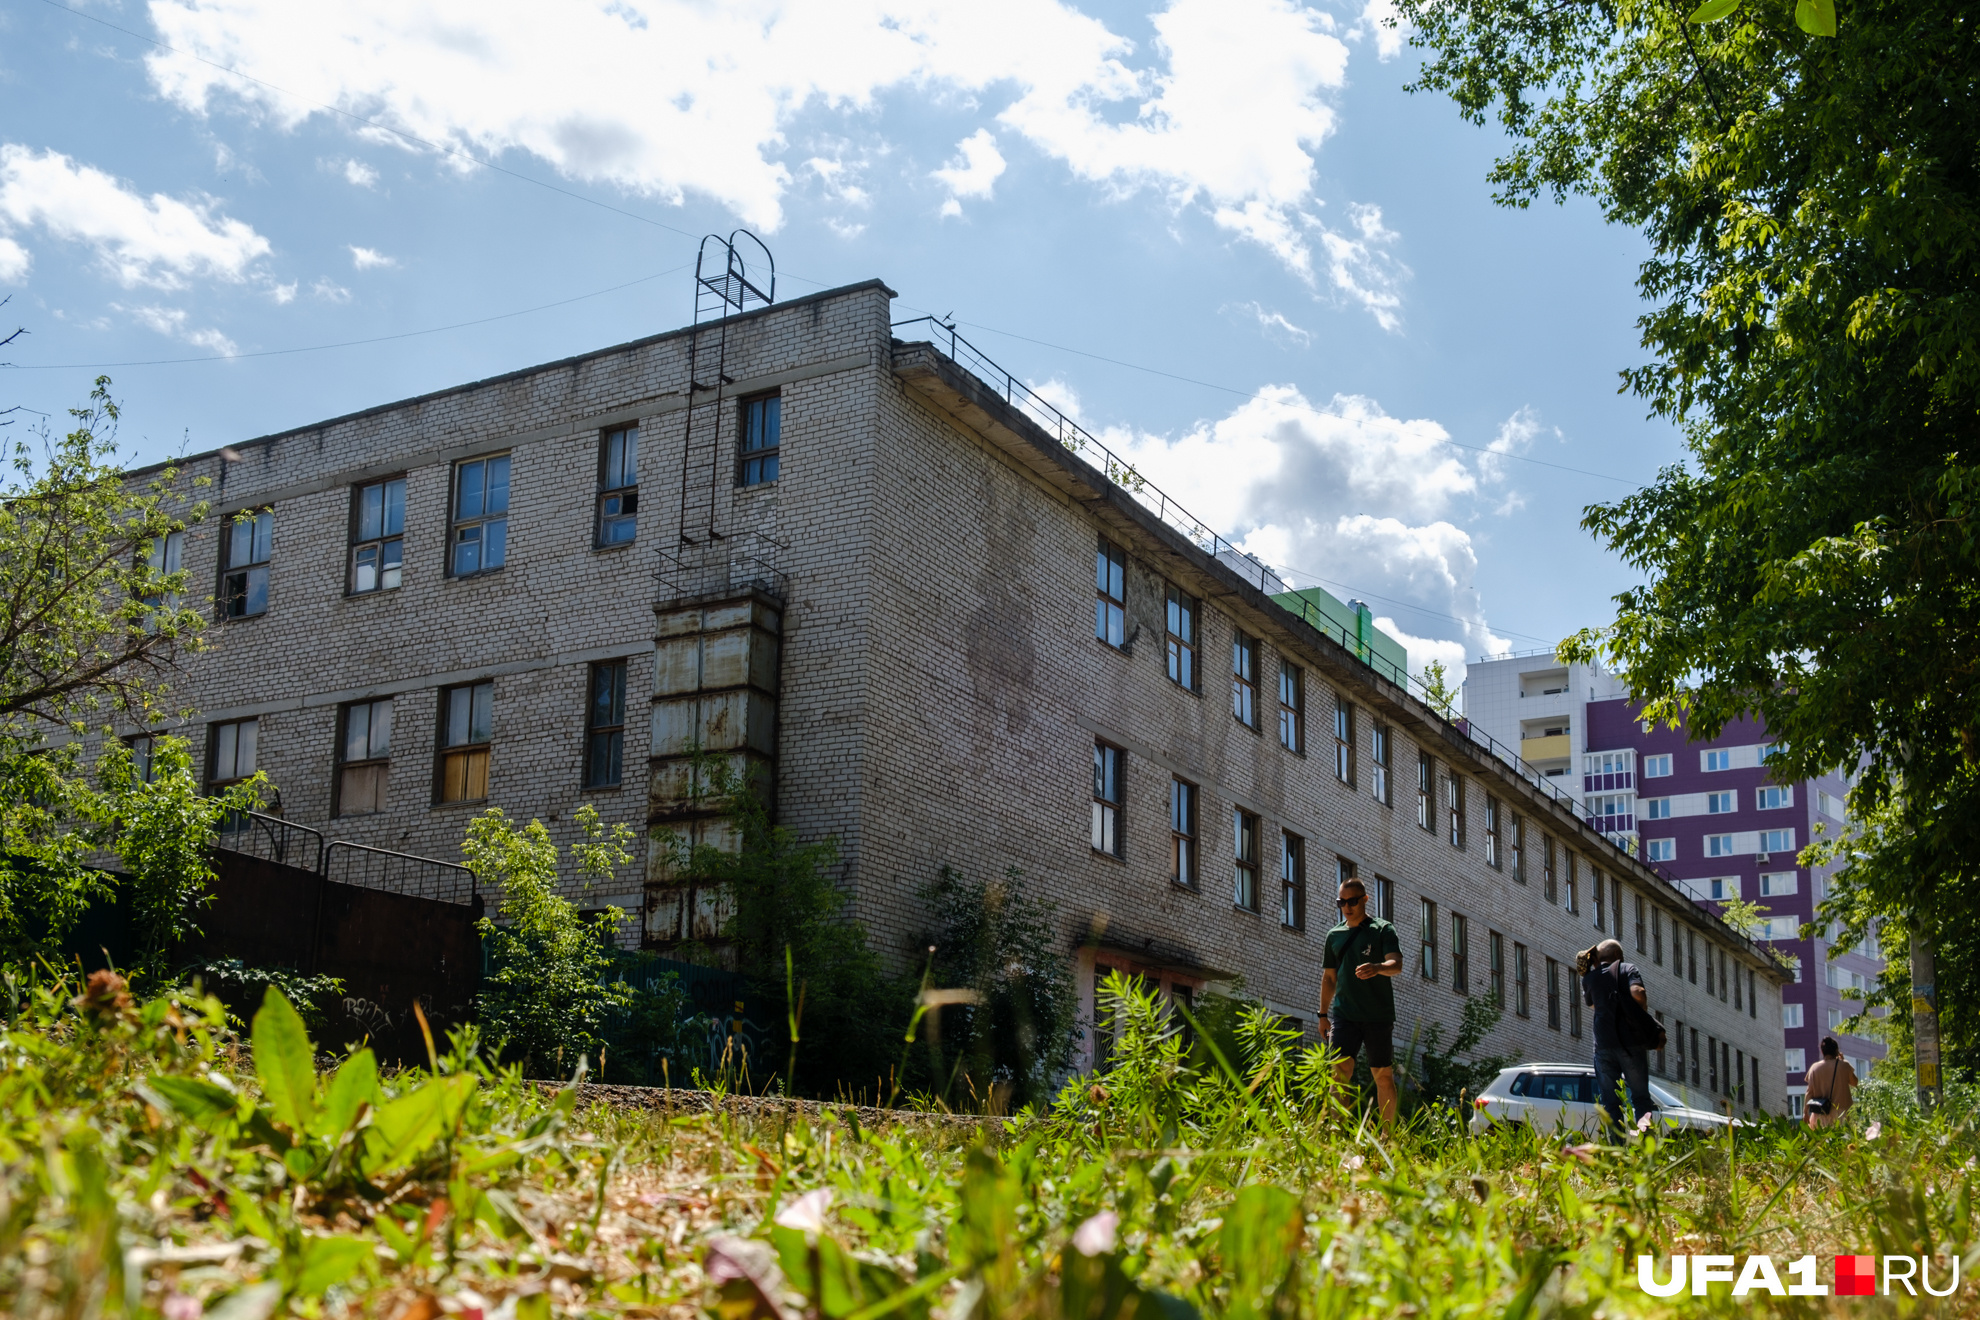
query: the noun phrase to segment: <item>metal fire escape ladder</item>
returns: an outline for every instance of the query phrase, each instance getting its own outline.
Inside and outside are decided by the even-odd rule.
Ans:
[[[683,439],[678,537],[683,545],[709,544],[724,539],[716,527],[721,471],[721,437],[725,391],[736,382],[727,372],[727,347],[732,318],[754,304],[767,306],[774,302],[775,262],[762,242],[746,230],[734,230],[726,239],[712,234],[703,238],[696,262],[694,320],[690,330],[687,403]],[[754,246],[769,277],[753,276],[737,246],[740,239]],[[712,364],[705,363],[700,351],[703,328],[713,332]],[[710,378],[704,381],[702,371],[711,364]]]

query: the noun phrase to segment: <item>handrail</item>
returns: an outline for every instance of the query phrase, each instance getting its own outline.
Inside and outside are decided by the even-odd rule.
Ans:
[[[322,873],[327,881],[461,904],[472,904],[478,897],[478,878],[467,866],[340,840],[330,842],[324,853]]]
[[[1351,657],[1409,693],[1413,684],[1422,703],[1444,723],[1445,737],[1477,743],[1509,766],[1520,779],[1566,808],[1593,830],[1594,823],[1583,801],[1548,782],[1549,777],[1463,717],[1453,718],[1443,700],[1432,695],[1420,679],[1360,646],[1345,628],[1329,621],[1312,601],[1292,594],[1292,583],[1190,513],[1094,435],[959,334],[955,324],[931,315],[894,322],[892,328],[923,324],[947,339],[950,360],[971,373],[1012,407],[1021,409],[1075,456],[1093,450],[1103,460],[1097,469],[1106,479],[1211,556],[1249,580],[1275,604],[1341,644]],[[1633,852],[1617,839],[1598,832],[1598,836],[1631,862],[1657,876],[1680,895],[1686,892],[1671,873]],[[932,334],[927,344],[938,352],[940,346]],[[1705,913],[1724,926],[1716,913]]]
[[[214,847],[309,871],[320,871],[326,837],[319,831],[259,811],[229,812],[216,833]]]

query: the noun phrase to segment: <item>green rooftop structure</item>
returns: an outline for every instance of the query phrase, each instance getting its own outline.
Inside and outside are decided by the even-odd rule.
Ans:
[[[1272,597],[1280,605],[1318,627],[1354,650],[1361,659],[1391,681],[1403,682],[1408,672],[1406,650],[1399,641],[1376,627],[1370,607],[1359,601],[1344,602],[1322,588],[1309,588],[1277,594]]]

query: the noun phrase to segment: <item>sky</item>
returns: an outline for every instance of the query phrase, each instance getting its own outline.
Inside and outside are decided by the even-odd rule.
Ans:
[[[1366,601],[1419,665],[1541,647],[1610,617],[1610,598],[1637,577],[1578,528],[1584,506],[1622,496],[1683,455],[1677,432],[1618,390],[1618,372],[1645,359],[1635,329],[1640,235],[1605,223],[1587,200],[1498,208],[1485,177],[1503,139],[1460,120],[1448,99],[1405,91],[1420,57],[1385,16],[1387,1],[755,0],[339,0],[8,0],[0,15],[0,332],[28,331],[0,353],[0,402],[17,425],[62,429],[98,374],[110,375],[134,463],[222,445],[681,326],[692,318],[691,262],[702,234],[749,228],[774,252],[780,298],[878,277],[898,292],[895,317],[946,316],[985,354],[1058,404],[1195,515],[1294,580]]]

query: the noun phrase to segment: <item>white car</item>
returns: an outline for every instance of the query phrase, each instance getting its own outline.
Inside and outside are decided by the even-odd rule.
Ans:
[[[1536,1063],[1504,1068],[1475,1100],[1469,1128],[1479,1134],[1495,1123],[1524,1123],[1541,1133],[1572,1131],[1592,1136],[1601,1133],[1601,1111],[1596,1097],[1594,1068],[1585,1064]],[[1688,1087],[1673,1087],[1653,1078],[1648,1085],[1660,1125],[1718,1133],[1738,1120],[1692,1102]]]

